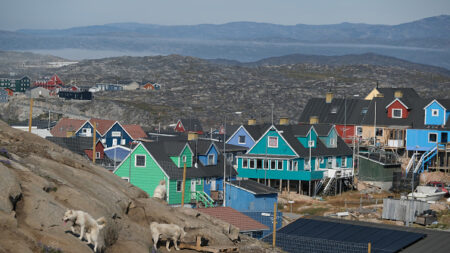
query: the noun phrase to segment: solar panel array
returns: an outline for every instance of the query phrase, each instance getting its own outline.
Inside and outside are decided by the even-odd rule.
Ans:
[[[403,249],[426,236],[425,234],[401,231],[397,230],[364,226],[360,225],[346,224],[338,222],[325,221],[312,219],[299,219],[276,232],[281,235],[277,237],[277,245],[281,246],[290,242],[283,242],[283,234],[290,236],[288,237],[296,236],[305,238],[306,237],[313,239],[322,239],[325,241],[330,241],[345,242],[359,244],[366,244],[371,243],[372,252],[396,252]],[[327,252],[335,252],[337,251],[332,249]],[[292,242],[292,238],[288,239],[293,243]]]

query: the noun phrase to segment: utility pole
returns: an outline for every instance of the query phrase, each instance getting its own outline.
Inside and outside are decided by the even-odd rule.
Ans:
[[[93,151],[92,156],[93,164],[95,164],[96,156],[96,123],[94,123],[93,126],[94,127],[93,130]]]
[[[30,98],[30,105],[29,120],[29,130],[28,130],[31,134],[32,124],[32,119],[33,103],[33,98]]]
[[[226,204],[226,144],[225,140],[226,136],[226,111],[225,114],[224,121],[223,138],[223,156],[224,162],[223,160],[224,168],[223,185],[223,205],[225,208]]]
[[[184,162],[183,174],[182,189],[182,200],[181,207],[184,207],[185,194],[185,190],[186,174],[186,162]]]

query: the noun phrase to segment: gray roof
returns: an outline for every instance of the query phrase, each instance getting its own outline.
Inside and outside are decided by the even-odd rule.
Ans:
[[[256,142],[262,135],[263,135],[270,125],[271,124],[262,124],[260,125],[243,125],[243,126],[245,129]]]
[[[195,118],[191,118],[187,119],[180,119],[183,126],[186,132],[187,131],[203,131],[202,125],[201,124],[199,120]]]
[[[168,154],[168,150],[171,150],[171,148],[183,147],[188,143],[185,141],[165,141],[163,142],[157,142],[143,143],[143,144],[156,160],[172,181],[173,180],[178,180],[183,178],[183,167],[179,168],[177,166],[170,158],[171,155]],[[223,161],[219,155],[217,165],[209,166],[203,166],[201,162],[197,162],[197,169],[195,166],[186,169],[186,178],[198,178],[219,177],[223,177]],[[227,166],[227,175],[236,175],[235,170],[231,166]],[[182,151],[180,151],[177,155]]]
[[[318,117],[319,123],[342,124],[358,124],[360,121],[363,108],[367,108],[370,102],[369,100],[357,99],[353,99],[333,98],[331,103],[326,103],[326,98],[311,98],[308,102],[303,111],[299,119],[299,123],[309,123],[312,116]]]
[[[229,182],[234,185],[247,190],[257,195],[271,194],[278,193],[278,191],[277,190],[273,188],[257,182],[252,180],[237,180]]]
[[[46,139],[54,143],[75,153],[82,155],[85,155],[84,150],[91,150],[93,147],[93,138],[91,137],[82,137],[74,136],[72,137],[46,137]]]

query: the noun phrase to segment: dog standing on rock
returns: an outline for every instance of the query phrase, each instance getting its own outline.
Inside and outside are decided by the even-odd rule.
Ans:
[[[86,232],[86,237],[89,244],[94,243],[94,252],[98,251],[97,250],[98,242],[98,237],[100,230],[106,226],[106,218],[102,217],[96,220],[90,215],[86,212],[77,210],[67,210],[64,215],[63,220],[65,224],[70,221],[72,222],[71,229],[74,234],[74,226],[80,226],[80,234],[79,239],[82,240],[85,232]]]
[[[159,239],[166,240],[166,247],[168,251],[170,251],[169,247],[170,245],[170,241],[172,240],[174,244],[174,246],[176,250],[180,250],[177,245],[178,241],[184,238],[186,234],[186,233],[183,228],[177,225],[173,224],[160,224],[156,222],[152,222],[150,225],[150,228],[154,245],[154,249],[157,249],[157,244],[159,240]]]

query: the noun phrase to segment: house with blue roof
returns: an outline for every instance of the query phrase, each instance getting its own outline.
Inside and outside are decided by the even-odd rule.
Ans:
[[[335,127],[329,124],[319,124],[315,125],[272,125],[267,128],[265,132],[245,154],[237,157],[237,169],[239,177],[255,179],[269,186],[276,187],[282,190],[293,191],[313,195],[322,190],[325,192],[330,190],[333,185],[339,181],[343,181],[348,182],[353,174],[353,152],[337,134]]]

